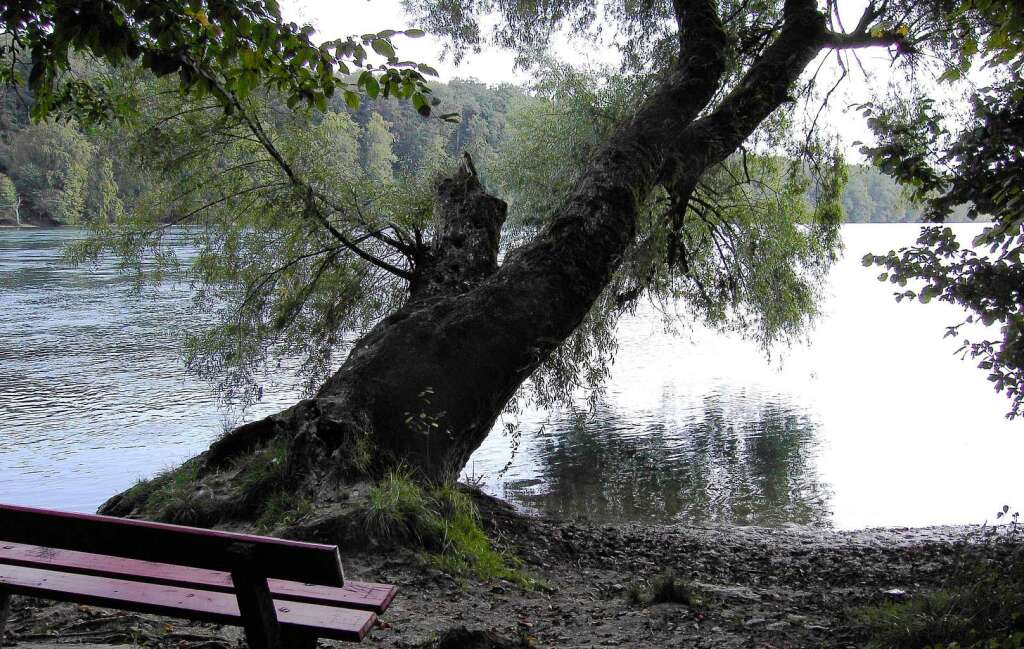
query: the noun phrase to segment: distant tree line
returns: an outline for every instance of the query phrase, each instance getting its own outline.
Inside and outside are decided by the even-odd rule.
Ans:
[[[913,223],[922,222],[923,208],[907,198],[903,189],[888,175],[869,165],[854,164],[848,166],[848,178],[842,199],[846,221],[852,223]],[[952,222],[962,222],[967,221],[965,208],[953,213],[948,220]]]
[[[916,222],[920,220],[920,210],[905,200],[898,185],[890,178],[872,167],[863,165],[848,165],[848,178],[842,200],[846,221],[853,223],[897,223]]]
[[[25,223],[45,225],[77,225],[92,221],[114,222],[157,179],[145,177],[114,129],[83,128],[73,122],[52,120],[39,123],[30,121],[32,98],[8,88],[0,101],[0,223]],[[515,103],[526,98],[524,91],[512,85],[491,86],[468,79],[434,84],[434,96],[459,117],[457,123],[422,118],[408,102],[363,102],[356,110],[349,109],[341,95],[333,97],[327,113],[314,115],[314,122],[333,121],[335,159],[340,176],[348,172],[339,167],[353,164],[370,179],[387,182],[416,174],[468,149],[482,171],[494,157],[506,130],[506,120]]]
[[[121,142],[108,131],[84,129],[72,123],[51,121],[33,124],[29,118],[31,97],[19,96],[8,89],[0,104],[0,223],[27,223],[49,225],[75,225],[94,220],[114,222],[155,179],[144,178]],[[529,111],[530,96],[523,88],[507,84],[492,86],[477,81],[456,79],[446,84],[436,83],[433,94],[460,116],[457,123],[423,119],[408,102],[365,102],[352,111],[340,96],[333,98],[328,114],[317,119],[342,119],[337,142],[339,164],[357,164],[368,177],[382,182],[413,175],[443,159],[470,151],[486,185],[501,191],[501,179],[487,177],[503,167],[496,159],[509,130],[509,119]],[[848,181],[841,199],[847,223],[904,223],[921,221],[921,208],[905,198],[899,186],[888,176],[867,165],[853,164],[848,166]],[[966,221],[962,210],[950,220]]]

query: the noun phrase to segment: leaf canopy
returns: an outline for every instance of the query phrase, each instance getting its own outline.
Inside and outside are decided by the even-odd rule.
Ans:
[[[398,61],[392,39],[406,33],[393,30],[313,43],[314,28],[283,20],[277,0],[137,0],[80,2],[76,0],[29,0],[2,5],[0,21],[11,38],[0,46],[0,58],[9,64],[0,67],[0,83],[27,82],[34,95],[33,117],[40,120],[55,112],[96,120],[127,115],[132,110],[131,97],[118,96],[103,84],[70,75],[74,52],[87,52],[114,66],[135,63],[158,76],[178,74],[180,90],[198,100],[210,95],[229,113],[239,108],[236,102],[258,89],[270,89],[284,97],[289,108],[301,104],[323,110],[338,87],[352,93],[357,87],[376,97],[370,87],[404,99],[429,91],[424,72],[416,63]],[[27,79],[23,79],[16,63],[24,58],[31,62]],[[357,85],[347,79],[358,68],[365,68]],[[371,51],[384,60],[375,63]],[[421,30],[412,30],[413,38],[422,34]]]

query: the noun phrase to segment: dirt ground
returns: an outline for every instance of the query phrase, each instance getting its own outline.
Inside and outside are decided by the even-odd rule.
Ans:
[[[346,575],[352,579],[398,584],[400,595],[364,644],[373,647],[406,648],[435,646],[444,632],[459,628],[489,631],[510,642],[535,647],[669,647],[720,648],[859,647],[861,638],[846,616],[850,607],[900,595],[892,589],[913,593],[939,582],[951,567],[974,553],[989,553],[1003,561],[999,545],[973,543],[971,528],[882,529],[841,532],[812,528],[704,527],[630,524],[597,526],[520,516],[498,501],[483,499],[481,511],[493,538],[524,561],[523,571],[543,581],[545,587],[527,590],[505,581],[483,583],[467,577],[453,577],[427,566],[414,552],[403,550],[345,553]],[[123,643],[184,649],[227,649],[243,642],[239,629],[15,597],[6,645],[32,649],[52,649],[53,643]],[[631,583],[648,580],[668,571],[689,581],[701,596],[701,605],[631,603],[627,595]]]

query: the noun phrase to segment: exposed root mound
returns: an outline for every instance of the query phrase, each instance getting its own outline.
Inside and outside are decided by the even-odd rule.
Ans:
[[[290,479],[288,453],[296,447],[281,435],[249,450],[237,460],[213,470],[209,459],[213,450],[147,482],[141,483],[105,503],[100,513],[146,518],[196,526],[225,528],[294,539],[335,544],[347,552],[376,548],[406,548],[419,554],[426,562],[451,574],[472,574],[481,579],[504,579],[531,588],[537,583],[518,569],[522,562],[493,545],[483,526],[480,510],[474,500],[483,504],[486,518],[492,525],[503,508],[478,491],[451,484],[425,485],[413,481],[408,475],[393,472],[377,480],[364,480],[332,485],[330,489],[309,490],[308,484]]]
[[[149,519],[205,527],[218,526],[251,527],[265,532],[291,524],[315,510],[335,510],[337,504],[348,500],[373,472],[373,447],[360,416],[331,399],[308,399],[282,412],[231,430],[205,452],[174,469],[142,482],[105,502],[99,510],[101,514]]]

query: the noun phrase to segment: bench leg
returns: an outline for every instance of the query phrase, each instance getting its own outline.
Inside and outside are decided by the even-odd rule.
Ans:
[[[11,597],[10,593],[4,590],[0,589],[0,647],[2,645],[7,623],[9,617],[11,605]]]
[[[238,605],[249,649],[281,649],[281,628],[278,623],[276,609],[269,590],[266,578],[259,575],[236,570],[232,575]]]
[[[317,637],[314,635],[288,628],[281,628],[281,649],[317,649]]]

